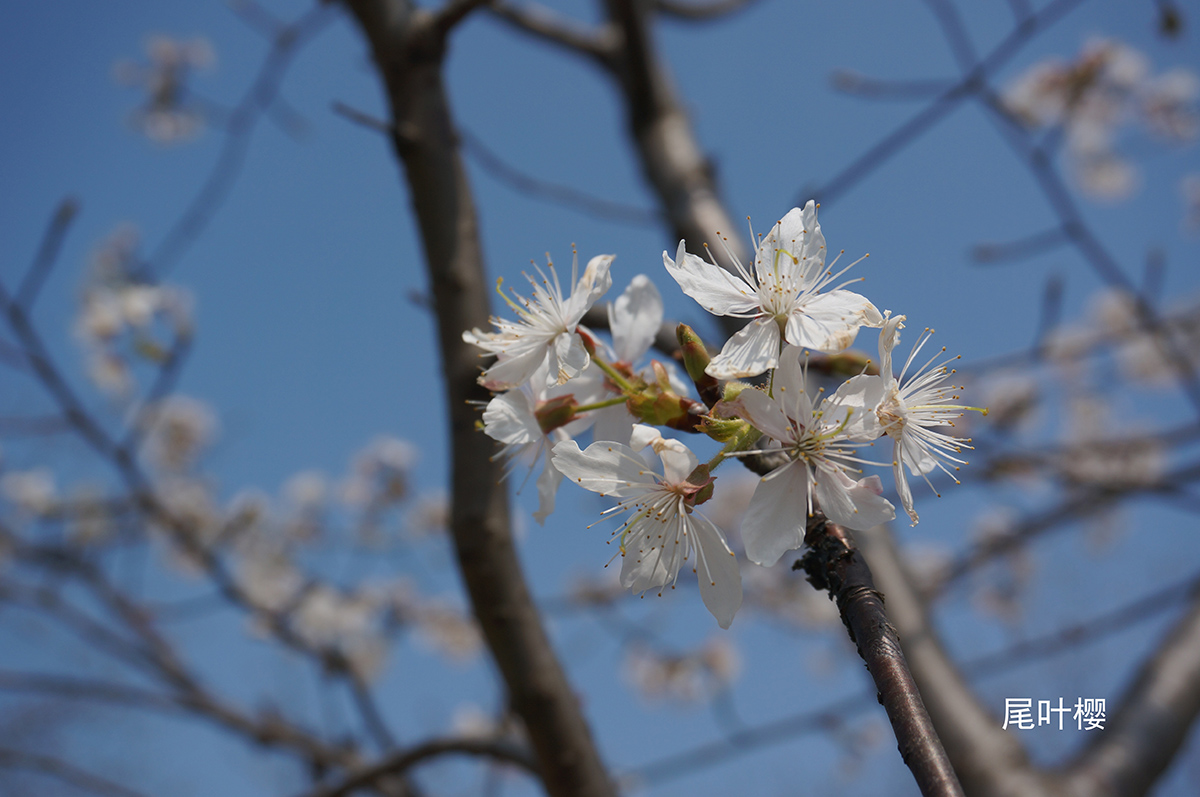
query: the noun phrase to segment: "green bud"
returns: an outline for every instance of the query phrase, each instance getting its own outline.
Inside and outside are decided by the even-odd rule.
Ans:
[[[722,395],[722,400],[728,402],[734,401],[744,390],[753,388],[753,385],[743,382],[731,381],[724,384]]]
[[[738,435],[748,424],[743,420],[737,418],[723,419],[706,415],[701,418],[697,428],[699,432],[705,434],[716,441],[724,443],[729,441]]]
[[[689,325],[679,323],[676,331],[685,369],[695,385],[702,400],[710,407],[719,399],[719,382],[705,371],[710,362],[708,351],[702,340]]]

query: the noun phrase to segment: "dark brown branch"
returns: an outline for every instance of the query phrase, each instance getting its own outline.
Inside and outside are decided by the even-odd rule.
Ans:
[[[869,567],[845,530],[818,515],[810,520],[804,541],[808,550],[794,568],[804,570],[814,587],[827,591],[836,602],[844,623],[873,679],[898,741],[901,757],[912,772],[923,795],[963,795],[962,790],[908,667],[895,630],[889,622],[883,604],[883,596],[875,588]]]
[[[459,24],[475,10],[492,2],[492,0],[448,0],[441,9],[436,12],[432,22],[432,26],[440,36],[444,38]]]
[[[465,755],[485,758],[519,767],[535,777],[539,774],[537,763],[528,752],[510,743],[495,740],[462,738],[432,739],[407,750],[398,751],[376,763],[351,771],[340,783],[306,793],[305,797],[345,797],[358,789],[369,786],[386,777],[400,775],[420,764],[448,755]]]
[[[574,693],[549,642],[523,576],[510,529],[508,504],[500,463],[492,461],[493,441],[476,431],[476,404],[487,400],[489,393],[477,384],[479,356],[462,338],[463,331],[488,325],[489,297],[475,207],[442,78],[443,44],[430,26],[428,13],[396,0],[348,0],[347,4],[369,43],[390,102],[395,152],[403,167],[425,254],[435,304],[451,434],[452,468],[451,530],[459,567],[486,642],[506,685],[513,710],[524,721],[546,790],[557,797],[612,797],[615,789],[600,759]]]

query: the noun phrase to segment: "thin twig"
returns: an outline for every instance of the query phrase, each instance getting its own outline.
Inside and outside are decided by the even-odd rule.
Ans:
[[[70,223],[78,213],[79,205],[75,199],[69,197],[61,202],[53,215],[34,259],[16,291],[15,301],[27,311],[31,309],[37,294],[56,261]]]
[[[142,793],[90,772],[59,758],[43,754],[33,753],[6,748],[0,748],[0,768],[29,771],[59,781],[81,790],[108,797],[145,797]]]
[[[485,758],[514,765],[537,777],[538,767],[529,752],[508,742],[486,739],[448,738],[430,740],[408,749],[397,752],[377,762],[351,771],[340,783],[308,792],[304,797],[344,797],[354,791],[370,785],[385,777],[401,775],[419,764],[448,755],[465,755]]]
[[[152,277],[160,277],[168,272],[203,231],[228,196],[240,172],[255,127],[260,117],[273,103],[291,60],[301,45],[310,39],[334,18],[327,4],[320,3],[277,33],[255,79],[241,100],[230,114],[221,151],[205,182],[177,221],[150,256],[148,266]]]

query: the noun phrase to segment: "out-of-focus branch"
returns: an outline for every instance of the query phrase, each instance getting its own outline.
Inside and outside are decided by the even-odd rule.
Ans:
[[[1182,619],[1168,631],[1156,653],[1141,666],[1129,689],[1120,699],[1104,730],[1063,772],[1071,794],[1129,796],[1146,794],[1169,765],[1185,740],[1200,711],[1200,601],[1195,598]]]
[[[27,310],[32,306],[37,294],[57,259],[58,254],[70,224],[78,212],[80,206],[74,198],[66,198],[59,204],[43,237],[36,256],[17,289],[14,300]]]
[[[612,60],[612,70],[622,94],[631,135],[646,179],[657,195],[676,240],[685,240],[693,253],[699,253],[705,243],[711,243],[710,253],[723,268],[733,270],[733,263],[730,253],[746,262],[753,243],[745,240],[723,204],[712,165],[700,146],[683,105],[677,95],[666,65],[660,61],[653,40],[650,3],[646,0],[605,0],[604,5],[610,24],[619,34],[619,45]],[[721,317],[721,323],[727,335],[735,334],[739,326],[736,319]]]
[[[139,792],[76,766],[62,759],[44,754],[31,753],[7,748],[0,748],[0,768],[29,771],[56,780],[86,792],[107,797],[143,797],[143,793]]]
[[[506,742],[486,739],[448,738],[430,740],[408,749],[397,752],[378,762],[352,771],[339,783],[309,792],[305,797],[345,797],[356,790],[370,785],[385,777],[399,775],[420,764],[449,755],[464,755],[487,758],[494,761],[514,765],[537,777],[539,773],[537,763],[527,751]]]
[[[489,9],[502,20],[516,29],[557,47],[562,47],[575,54],[583,54],[604,65],[611,58],[613,45],[611,34],[606,30],[592,30],[542,5],[533,3],[511,3],[500,0],[489,5]]]
[[[981,101],[992,113],[992,118],[1008,144],[1026,164],[1059,222],[1062,232],[1097,275],[1111,286],[1127,291],[1131,298],[1138,324],[1148,333],[1166,360],[1175,368],[1181,390],[1200,415],[1200,379],[1189,352],[1164,326],[1156,311],[1140,292],[1099,238],[1085,222],[1076,202],[1055,167],[1051,155],[1043,147],[1035,143],[1027,131],[1013,123],[998,97],[981,90]]]
[[[507,689],[513,710],[524,721],[546,791],[557,797],[611,797],[615,790],[597,751],[575,695],[546,636],[515,551],[500,464],[492,460],[493,442],[475,429],[476,405],[489,397],[477,383],[478,355],[462,338],[463,331],[488,325],[489,306],[478,222],[441,73],[445,44],[429,13],[401,0],[347,0],[347,5],[369,43],[390,103],[395,151],[402,164],[425,253],[436,311],[451,435],[452,467],[451,530],[459,566],[476,616]]]
[[[654,0],[654,8],[662,14],[689,21],[709,21],[719,19],[746,8],[758,0],[713,0],[709,2],[685,2],[681,0]]]
[[[622,781],[648,786],[729,762],[774,744],[779,744],[802,735],[830,731],[877,704],[873,692],[836,699],[823,707],[729,732],[720,739],[665,756],[618,775]],[[1194,576],[1112,610],[1038,637],[1022,640],[1000,650],[970,659],[958,665],[962,673],[973,678],[985,678],[1045,659],[1113,635],[1175,608],[1182,598],[1200,596],[1200,576]],[[904,583],[910,576],[894,571],[901,564],[890,536],[884,528],[857,533],[856,540],[871,564],[873,577],[887,598],[889,618],[900,634],[906,657],[920,685],[919,674],[929,668],[921,659],[930,653],[942,658],[946,655],[933,636],[919,598]],[[1039,795],[1041,784],[1023,773],[1028,763],[1019,745],[1010,742],[987,748],[986,756],[1000,755],[999,763],[1014,761],[1004,754],[1016,753],[1017,772],[1005,778],[1018,795]],[[938,726],[939,704],[946,702],[969,706],[975,702],[972,692],[962,694],[963,685],[942,680],[937,690],[926,691],[926,704]],[[980,708],[980,729],[990,734],[995,722]],[[960,777],[967,771],[958,765],[954,751],[955,736],[948,737],[949,751]],[[939,701],[942,685],[953,689],[947,700]],[[983,733],[976,740],[987,743]]]
[[[449,0],[439,9],[435,13],[431,24],[439,36],[444,37],[448,35],[453,28],[464,20],[472,12],[479,8],[492,2],[492,0]]]
[[[206,180],[177,221],[149,257],[149,268],[153,277],[159,277],[169,271],[193,242],[198,238],[227,197],[241,169],[254,129],[262,115],[272,107],[290,62],[302,45],[318,33],[333,18],[325,3],[318,3],[298,19],[276,31],[269,50],[252,84],[228,116],[221,151]]]
[[[805,538],[807,552],[793,567],[804,570],[814,587],[827,591],[834,600],[859,654],[867,665],[896,736],[902,758],[911,771],[923,795],[963,795],[963,790],[922,700],[922,695],[910,672],[895,629],[890,622],[866,561],[846,531],[818,514],[810,518]],[[941,689],[941,683],[926,688]]]
[[[954,86],[953,81],[945,79],[922,79],[901,80],[870,77],[851,70],[837,69],[830,75],[830,84],[832,89],[850,95],[873,99],[890,99],[901,100],[924,99],[944,93]]]
[[[655,211],[596,197],[567,185],[550,182],[533,177],[507,164],[480,139],[464,129],[459,128],[459,134],[466,151],[486,172],[524,194],[548,200],[560,205],[572,207],[592,217],[641,226],[655,226],[661,223],[661,219]]]
[[[1064,245],[1068,240],[1060,226],[1025,236],[1019,239],[1003,242],[986,242],[978,244],[972,248],[971,255],[975,262],[991,264],[1028,258]]]
[[[925,602],[915,588],[911,576],[904,567],[887,527],[879,527],[855,534],[887,601],[889,618],[903,642],[903,649],[926,706],[966,792],[973,795],[1003,795],[1035,797],[1046,793],[1044,781],[1034,770],[1019,740],[1002,729],[1001,725],[979,702],[959,667],[948,657],[928,616]]]
[[[25,543],[11,536],[7,540],[17,558],[52,573],[74,577],[89,589],[93,597],[137,639],[136,643],[108,630],[107,626],[74,609],[54,590],[38,590],[43,607],[78,631],[92,644],[100,643],[111,653],[172,690],[168,695],[131,687],[52,676],[40,678],[0,672],[0,688],[17,688],[59,694],[66,697],[80,697],[165,710],[174,707],[206,719],[261,746],[278,747],[302,757],[308,765],[316,769],[353,766],[359,758],[351,747],[329,744],[277,714],[268,712],[256,718],[245,714],[211,693],[186,666],[166,637],[154,627],[151,616],[112,583],[97,565],[84,559],[71,549]]]
[[[914,116],[891,132],[820,187],[804,192],[823,204],[828,204],[841,194],[848,190],[956,108],[964,100],[972,96],[990,76],[1007,63],[1038,33],[1056,22],[1084,0],[1054,0],[1036,14],[1025,17],[1015,29],[954,85],[936,98]],[[802,201],[810,196],[801,196]]]
[[[1032,515],[1013,526],[1009,533],[973,547],[959,556],[942,572],[937,589],[944,589],[986,562],[1011,551],[1042,534],[1059,527],[1065,522],[1094,514],[1131,495],[1152,493],[1170,496],[1185,485],[1200,479],[1200,464],[1190,464],[1173,470],[1153,484],[1130,484],[1123,487],[1096,487],[1075,492],[1053,507]]]

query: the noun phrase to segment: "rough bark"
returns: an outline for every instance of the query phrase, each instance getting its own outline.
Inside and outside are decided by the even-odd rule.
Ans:
[[[461,337],[464,330],[488,325],[489,306],[476,213],[467,176],[460,154],[441,70],[448,27],[443,19],[399,0],[347,0],[347,4],[368,39],[391,105],[394,148],[401,162],[421,236],[437,314],[438,335],[444,370],[453,462],[451,530],[461,574],[492,656],[505,681],[513,708],[524,721],[547,793],[564,797],[607,797],[616,793],[594,745],[578,701],[549,642],[523,576],[510,529],[508,503],[499,464],[491,461],[495,444],[475,429],[478,412],[469,402],[487,401],[488,393],[477,384],[479,356]]]

